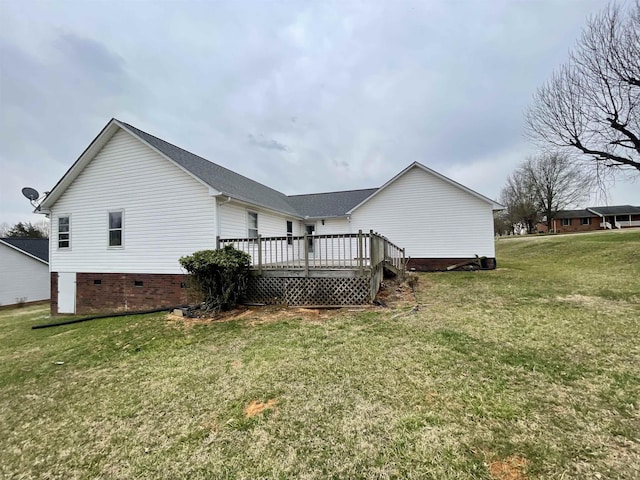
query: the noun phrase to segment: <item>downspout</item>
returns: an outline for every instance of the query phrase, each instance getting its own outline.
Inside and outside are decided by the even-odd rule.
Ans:
[[[220,211],[220,207],[230,202],[232,197],[228,196],[226,200],[222,202],[217,202],[216,200],[216,236],[219,237],[221,236],[221,230]]]

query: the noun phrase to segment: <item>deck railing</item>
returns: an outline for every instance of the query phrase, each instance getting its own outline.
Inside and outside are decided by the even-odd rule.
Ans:
[[[366,233],[360,232],[352,234],[332,234],[293,236],[263,237],[259,235],[255,238],[247,238],[217,239],[218,246],[232,245],[236,248],[247,253],[251,256],[252,267],[260,272],[264,270],[303,270],[308,274],[309,269],[356,269],[361,272],[365,269],[373,269],[385,262],[399,271],[404,271],[404,251],[384,237],[372,231]]]

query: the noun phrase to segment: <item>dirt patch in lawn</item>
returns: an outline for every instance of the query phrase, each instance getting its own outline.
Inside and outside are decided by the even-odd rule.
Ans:
[[[240,306],[235,309],[225,312],[220,312],[216,314],[201,314],[192,318],[167,313],[166,319],[177,328],[190,328],[196,325],[207,325],[215,323],[242,320],[247,320],[250,326],[256,326],[279,321],[296,319],[316,323],[322,323],[328,319],[350,312],[360,312],[372,307],[366,306],[360,307],[326,308],[311,308],[276,306],[261,306],[253,307]]]
[[[390,281],[386,280],[382,282],[379,292],[376,297],[376,301],[383,306],[392,307],[401,307],[416,304],[416,299],[412,287],[407,284],[407,282],[400,282],[392,280]],[[414,288],[419,289],[417,283]]]
[[[628,302],[621,300],[614,300],[608,299],[598,296],[589,296],[576,294],[565,296],[559,296],[555,298],[559,301],[568,303],[602,312],[617,313],[621,313],[629,309],[631,306]]]
[[[517,455],[513,455],[501,460],[493,461],[489,466],[489,471],[493,480],[526,480],[527,476],[524,472],[528,463],[527,459],[524,458]]]
[[[264,411],[269,409],[273,409],[277,403],[277,399],[270,399],[264,402],[257,400],[252,400],[244,409],[245,417],[249,418],[260,414]]]

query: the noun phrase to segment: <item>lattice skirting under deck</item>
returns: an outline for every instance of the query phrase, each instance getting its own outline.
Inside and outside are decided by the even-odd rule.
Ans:
[[[271,304],[306,305],[358,305],[370,303],[370,279],[366,277],[357,278],[305,277],[297,278],[252,276],[249,280],[246,298],[246,302]]]

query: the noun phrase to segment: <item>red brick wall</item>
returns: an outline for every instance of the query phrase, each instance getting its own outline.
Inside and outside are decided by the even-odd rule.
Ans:
[[[144,310],[181,305],[195,302],[195,291],[189,287],[188,275],[172,274],[140,274],[118,273],[76,273],[76,314],[101,313]],[[57,314],[57,273],[53,272],[52,277],[52,306],[51,310],[52,314]],[[143,282],[138,287],[135,282]]]
[[[555,222],[556,233],[562,233],[579,232],[592,231],[601,229],[600,224],[601,220],[600,217],[591,217],[591,224],[585,225],[581,225],[581,218],[572,218],[569,225],[562,225],[562,219],[556,219],[552,221],[552,227]],[[547,226],[542,223],[538,223],[536,226],[538,232],[542,232],[547,233],[548,231]]]
[[[453,265],[460,263],[466,260],[471,260],[468,258],[410,258],[407,267],[410,270],[414,269],[416,271],[446,271],[447,267]],[[496,269],[496,258],[486,258],[486,264],[488,269]]]

